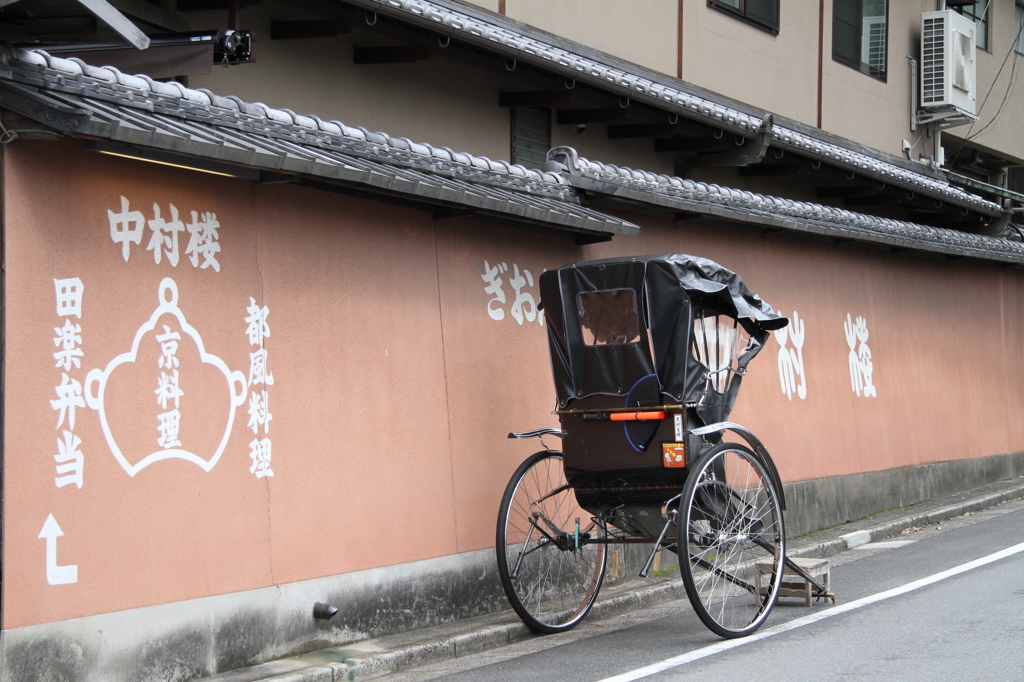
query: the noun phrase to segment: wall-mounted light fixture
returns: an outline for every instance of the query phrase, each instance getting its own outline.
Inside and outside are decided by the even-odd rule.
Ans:
[[[144,161],[161,165],[218,175],[256,181],[260,181],[260,170],[197,157],[189,156],[158,150],[108,142],[101,140],[85,140],[84,149],[108,155]]]

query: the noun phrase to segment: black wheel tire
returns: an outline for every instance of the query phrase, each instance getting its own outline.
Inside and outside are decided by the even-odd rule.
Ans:
[[[767,618],[777,598],[784,566],[785,534],[778,493],[766,468],[748,447],[732,443],[721,443],[711,448],[691,467],[680,502],[677,518],[679,530],[679,553],[681,573],[687,595],[696,613],[709,629],[724,638],[744,637],[756,631]]]
[[[496,539],[497,562],[502,585],[513,608],[528,627],[540,633],[553,633],[569,630],[582,620],[593,604],[602,583],[606,561],[606,544],[585,541],[606,539],[606,530],[590,513],[579,507],[574,491],[566,486],[561,453],[543,450],[531,456],[520,465],[506,487],[498,517]]]

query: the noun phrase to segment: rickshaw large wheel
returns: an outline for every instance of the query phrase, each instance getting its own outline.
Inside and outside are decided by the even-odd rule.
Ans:
[[[691,467],[683,492],[677,517],[680,543],[686,542],[686,551],[679,551],[681,573],[687,595],[698,616],[709,629],[726,639],[750,635],[766,620],[776,600],[781,583],[784,561],[784,530],[778,492],[764,466],[749,448],[734,443],[722,443],[713,447]]]
[[[581,621],[593,604],[602,583],[606,561],[606,544],[593,541],[606,539],[606,529],[578,505],[574,491],[566,484],[561,453],[542,450],[523,462],[509,481],[501,503],[497,525],[496,548],[499,573],[503,587],[511,604],[524,623],[537,632],[552,633],[568,630]]]

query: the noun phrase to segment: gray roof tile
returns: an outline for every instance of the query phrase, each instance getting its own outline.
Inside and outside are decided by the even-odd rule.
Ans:
[[[728,218],[742,222],[765,225],[916,250],[1005,262],[1024,264],[1024,244],[999,237],[980,235],[857,213],[839,208],[763,195],[682,178],[653,174],[581,158],[570,147],[556,147],[548,152],[549,167],[559,164],[568,183],[580,188],[669,208]]]

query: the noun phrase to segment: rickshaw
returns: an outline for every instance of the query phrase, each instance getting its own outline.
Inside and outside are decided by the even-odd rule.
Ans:
[[[726,421],[750,361],[764,346],[771,332],[789,323],[743,284],[736,274],[707,259],[678,254],[577,262],[546,272],[539,278],[560,427],[509,434],[509,438],[540,438],[544,449],[527,458],[512,475],[501,501],[496,534],[497,563],[503,588],[514,610],[531,629],[545,634],[568,630],[578,624],[593,605],[604,579],[610,546],[649,542],[653,547],[639,576],[647,577],[658,551],[676,552],[686,594],[700,620],[720,637],[731,638],[752,634],[768,617],[779,592],[785,565],[811,579],[785,557],[784,494],[776,467],[761,440],[742,426]],[[543,436],[561,437],[561,451],[545,447]],[[817,596],[832,596],[814,580]],[[743,442],[728,442],[723,436],[730,431]]]

